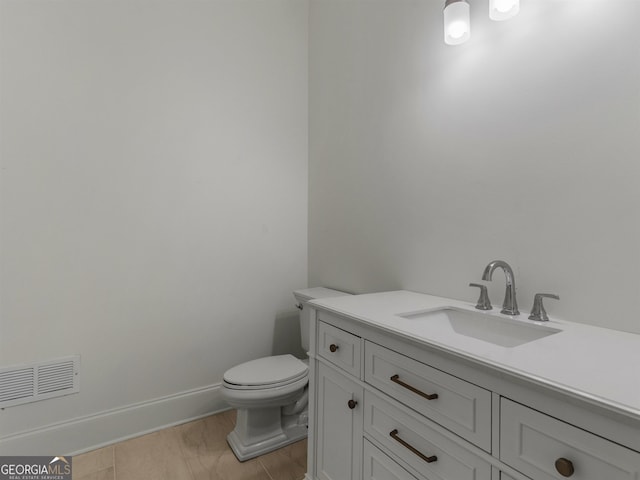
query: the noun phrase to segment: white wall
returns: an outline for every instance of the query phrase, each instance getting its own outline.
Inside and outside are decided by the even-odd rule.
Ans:
[[[488,0],[472,1],[472,39],[460,47],[445,46],[442,37],[442,0],[312,0],[310,18],[310,284],[330,286],[358,292],[405,289],[475,301],[478,293],[466,284],[479,280],[487,262],[503,258],[515,268],[521,310],[530,310],[534,292],[558,293],[562,300],[545,302],[551,316],[640,333],[640,321],[633,304],[640,294],[640,34],[640,3],[636,0],[522,0],[521,14],[507,23],[488,20]],[[498,270],[489,289],[494,305],[501,305],[505,281]]]
[[[225,370],[240,361],[300,348],[292,289],[307,286],[307,4],[297,0],[186,0],[178,2],[169,0],[0,0],[1,233],[0,268],[0,366],[81,353],[81,393],[0,411],[0,450],[9,453],[33,440],[20,432],[73,421],[147,402],[156,403],[197,390],[199,405],[178,409],[183,417],[221,408],[215,389]],[[91,433],[91,438],[71,438],[73,432],[60,435],[46,451],[70,451],[179,418],[163,417],[139,408],[130,428]]]

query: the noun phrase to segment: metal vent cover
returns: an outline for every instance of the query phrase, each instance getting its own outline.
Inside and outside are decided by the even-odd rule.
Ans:
[[[0,367],[0,408],[8,407],[66,395],[79,392],[79,375],[80,355],[73,355],[67,357],[41,362],[4,367]]]

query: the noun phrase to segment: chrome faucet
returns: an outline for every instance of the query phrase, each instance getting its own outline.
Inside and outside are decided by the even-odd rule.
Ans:
[[[488,296],[487,287],[484,285],[474,283],[470,283],[469,286],[476,287],[480,288],[480,296],[476,305],[475,308],[481,310],[492,310],[492,306],[490,300]]]
[[[549,318],[543,304],[543,298],[550,298],[558,300],[561,298],[558,295],[554,294],[537,293],[534,297],[534,304],[532,308],[530,316],[528,318],[535,321],[548,321]]]
[[[519,315],[519,311],[517,306],[516,295],[515,280],[512,268],[505,262],[501,260],[495,260],[488,264],[483,273],[482,280],[488,281],[492,280],[492,276],[495,269],[499,267],[503,269],[506,279],[506,290],[501,313],[509,315]]]

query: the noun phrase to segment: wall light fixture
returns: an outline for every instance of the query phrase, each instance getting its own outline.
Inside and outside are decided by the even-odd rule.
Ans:
[[[490,0],[489,9],[489,15],[491,19],[497,21],[501,21],[506,20],[518,14],[520,6],[519,0]]]
[[[458,45],[467,41],[470,37],[470,8],[469,3],[465,0],[446,0],[443,14],[444,18],[444,40],[446,44],[453,45]]]
[[[467,41],[470,37],[470,6],[467,0],[445,0],[444,13],[443,11],[444,23],[444,40],[447,45],[458,45]],[[492,20],[501,21],[511,18],[518,14],[520,7],[520,0],[489,0],[489,16]]]

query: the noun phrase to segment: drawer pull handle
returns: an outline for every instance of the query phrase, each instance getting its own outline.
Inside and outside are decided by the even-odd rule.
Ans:
[[[433,455],[434,456],[427,456],[422,453],[414,447],[405,441],[401,439],[398,435],[398,431],[399,430],[395,429],[390,432],[390,436],[396,441],[426,462],[429,463],[435,462],[437,460],[437,456]]]
[[[349,409],[355,409],[355,406],[356,408],[358,402],[352,399],[348,401],[348,405]]]
[[[565,458],[560,458],[555,461],[555,467],[559,474],[565,477],[569,477],[573,475],[574,471],[574,467],[572,462]]]
[[[428,400],[433,400],[438,398],[438,394],[434,393],[435,394],[429,394],[425,393],[414,387],[404,382],[399,379],[399,375],[396,374],[389,378],[391,381],[400,385],[405,388],[422,397]]]
[[[339,346],[335,344],[331,344],[329,347],[329,350],[333,353],[335,353],[339,348]]]

